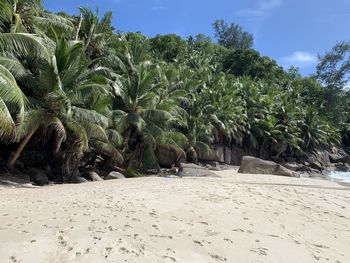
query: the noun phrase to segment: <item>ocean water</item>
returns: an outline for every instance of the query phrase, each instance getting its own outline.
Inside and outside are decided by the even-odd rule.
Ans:
[[[343,182],[350,183],[350,172],[330,172],[327,176],[330,180],[338,182]]]

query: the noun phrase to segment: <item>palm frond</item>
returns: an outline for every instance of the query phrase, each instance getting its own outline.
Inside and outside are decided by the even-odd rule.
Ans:
[[[49,60],[50,58],[49,52],[42,38],[32,34],[24,33],[2,33],[0,36],[0,52],[8,52],[25,56],[40,58],[39,57]]]
[[[108,137],[105,130],[99,125],[94,123],[90,123],[86,122],[88,123],[83,123],[80,125],[84,128],[89,139],[91,138],[96,139],[103,142],[108,142]]]
[[[53,147],[54,151],[53,149],[54,154],[57,154],[59,151],[63,142],[65,142],[67,138],[67,133],[63,123],[62,122],[59,118],[55,117],[51,119],[49,124],[49,128],[51,127],[56,136],[55,137],[55,141]]]
[[[108,140],[115,148],[119,148],[123,143],[123,138],[118,131],[117,131],[113,129],[109,129],[106,131],[107,137],[108,135]]]
[[[86,151],[88,148],[88,137],[84,128],[79,123],[74,120],[70,119],[70,120],[66,122],[66,126],[74,135],[78,139],[81,144],[81,149],[82,151]]]
[[[77,121],[81,123],[94,123],[100,126],[104,127],[108,127],[109,122],[108,118],[101,114],[95,111],[83,108],[81,108],[73,106],[72,108],[73,118]]]
[[[16,105],[18,107],[19,111],[19,118],[21,119],[23,118],[24,110],[27,100],[24,94],[20,88],[18,86],[14,77],[4,66],[0,65],[0,100],[1,98],[4,103],[12,103]]]
[[[3,101],[0,96],[0,140],[6,139],[7,140],[13,140],[15,137],[15,124],[9,111],[4,101]]]
[[[55,32],[59,32],[66,33],[70,34],[73,33],[74,27],[73,23],[68,19],[59,15],[54,14],[50,13],[45,13],[42,17],[36,16],[33,20],[34,24],[42,30],[46,32],[51,28],[55,30]]]
[[[19,125],[17,134],[17,140],[19,141],[24,138],[27,134],[29,134],[34,131],[38,130],[40,126],[48,120],[48,116],[46,111],[42,109],[38,109],[36,110],[31,110],[25,113],[24,119],[22,123]]]

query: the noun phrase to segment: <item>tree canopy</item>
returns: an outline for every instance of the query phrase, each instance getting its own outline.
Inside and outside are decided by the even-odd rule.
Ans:
[[[332,51],[321,58],[316,77],[303,77],[294,69],[288,72],[271,59],[260,55],[253,47],[253,36],[234,23],[230,25],[220,19],[214,23],[218,44],[205,35],[190,36],[185,40],[173,34],[150,38],[139,32],[119,32],[111,25],[112,13],[108,12],[102,16],[87,8],[80,8],[77,16],[62,13],[56,14],[47,12],[40,1],[22,1],[0,0],[0,146],[0,169],[20,168],[23,163],[34,165],[48,165],[57,179],[66,180],[92,169],[112,170],[118,168],[124,169],[129,176],[151,169],[159,169],[159,147],[168,147],[168,152],[187,153],[188,160],[195,160],[206,153],[215,145],[240,148],[254,155],[280,160],[303,155],[318,148],[328,149],[338,144],[348,148],[350,141],[349,91],[345,88],[348,80],[349,64],[348,58],[349,44],[344,42],[337,45]]]
[[[229,49],[247,49],[252,48],[254,43],[254,39],[253,35],[245,31],[242,27],[235,23],[231,23],[230,25],[226,22],[223,20],[216,20],[213,24],[214,31],[219,44]]]

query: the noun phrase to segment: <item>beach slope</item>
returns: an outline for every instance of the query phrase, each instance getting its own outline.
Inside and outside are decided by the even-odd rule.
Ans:
[[[0,188],[0,262],[182,262],[350,262],[350,189],[331,182],[304,178],[299,179],[264,175],[252,175],[238,174],[233,170],[216,172],[217,177],[191,177],[169,179],[154,177],[100,182],[75,185],[58,185],[31,189],[23,188]]]

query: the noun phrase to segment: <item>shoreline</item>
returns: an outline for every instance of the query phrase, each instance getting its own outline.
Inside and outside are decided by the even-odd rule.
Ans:
[[[223,171],[212,171],[217,177],[193,177],[175,178],[147,177],[130,180],[116,180],[74,185],[56,185],[31,189],[25,188],[0,188],[0,262],[83,262],[280,262],[348,262],[350,258],[348,251],[350,244],[350,188],[328,181],[309,178],[294,178],[264,175],[237,174],[233,169]]]

